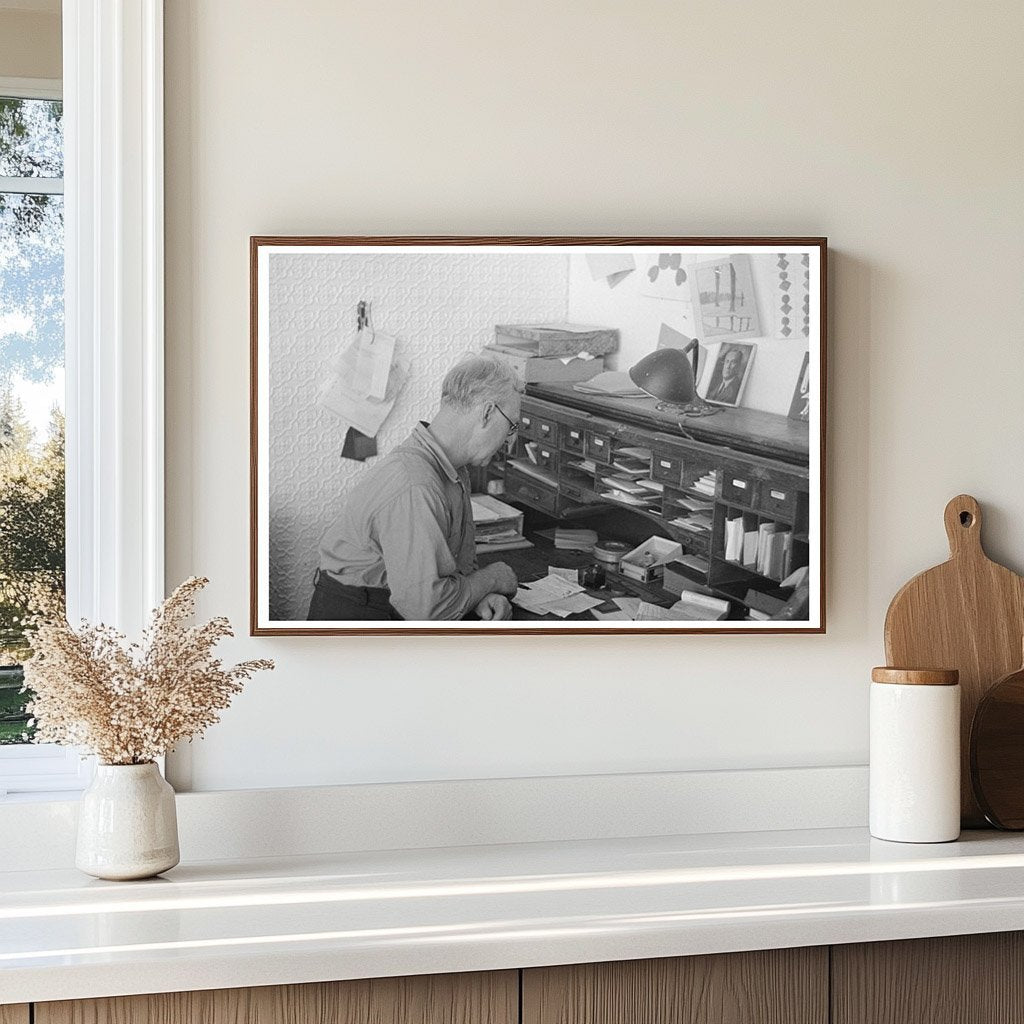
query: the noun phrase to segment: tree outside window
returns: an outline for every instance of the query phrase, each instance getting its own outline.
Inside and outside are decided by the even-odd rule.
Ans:
[[[31,653],[31,637],[25,619],[41,606],[63,605],[65,572],[63,367],[64,357],[64,233],[62,104],[58,101],[0,96],[0,745],[30,741],[32,729],[24,708],[28,695],[22,693],[21,661]]]

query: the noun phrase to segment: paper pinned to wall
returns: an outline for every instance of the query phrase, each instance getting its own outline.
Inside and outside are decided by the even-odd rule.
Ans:
[[[663,252],[650,258],[643,282],[642,293],[657,298],[663,298],[688,303],[692,300],[689,275],[690,271],[685,263],[681,253]]]
[[[593,253],[586,256],[587,263],[593,280],[607,279],[609,286],[613,287],[617,284],[627,275],[636,269],[636,264],[634,256],[628,252],[620,253]]]
[[[322,407],[332,412],[343,421],[369,437],[375,437],[392,409],[408,377],[410,367],[408,361],[396,360],[391,368],[385,399],[381,401],[359,395],[351,390],[340,375],[335,374],[329,381],[319,400]]]
[[[353,341],[346,345],[334,362],[333,370],[345,383],[347,390],[359,397],[383,401],[386,396],[388,383],[393,361],[396,339],[392,336],[369,329],[361,329]]]

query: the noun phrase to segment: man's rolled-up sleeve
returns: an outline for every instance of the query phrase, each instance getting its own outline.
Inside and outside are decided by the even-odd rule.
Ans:
[[[446,530],[447,513],[441,498],[424,486],[413,486],[375,513],[374,520],[376,537],[381,549],[393,607],[407,620],[448,620],[461,618],[468,613],[471,596],[468,580],[461,574],[447,543]]]

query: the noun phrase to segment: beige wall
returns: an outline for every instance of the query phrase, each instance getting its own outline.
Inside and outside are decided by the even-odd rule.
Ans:
[[[247,616],[247,238],[256,233],[826,234],[831,240],[829,455],[828,634],[822,637],[237,639],[228,653],[276,657],[277,672],[253,684],[192,756],[196,788],[473,776],[864,762],[868,669],[882,658],[881,627],[888,598],[910,574],[946,557],[941,508],[964,489],[984,502],[989,552],[1024,570],[1021,270],[1024,260],[1022,4],[903,2],[677,3],[391,2],[167,0],[168,582],[198,571],[213,578],[205,610],[227,613],[243,632]]]
[[[16,77],[58,79],[62,78],[61,21],[59,13],[41,13],[19,10],[0,9],[0,77]]]

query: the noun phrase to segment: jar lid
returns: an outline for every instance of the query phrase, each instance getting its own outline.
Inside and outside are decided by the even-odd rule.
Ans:
[[[871,676],[873,682],[887,684],[922,685],[957,685],[959,681],[959,672],[955,669],[939,669],[935,668],[921,669],[905,669],[889,667],[874,667]]]
[[[611,540],[598,542],[594,549],[594,555],[600,561],[608,563],[618,563],[623,556],[632,550],[630,545],[621,541]]]

